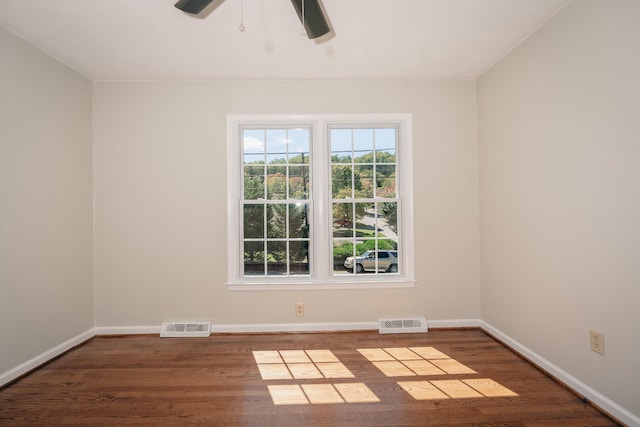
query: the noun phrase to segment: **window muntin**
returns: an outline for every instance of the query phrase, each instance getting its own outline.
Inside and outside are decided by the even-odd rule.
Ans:
[[[230,290],[341,289],[357,288],[404,287],[414,286],[413,256],[411,115],[407,114],[368,114],[364,115],[228,115],[227,209],[228,285]],[[365,243],[380,251],[371,260],[374,264],[365,268],[366,274],[345,270],[344,260],[360,249],[356,245]],[[333,193],[333,180],[341,177],[332,173],[332,168],[343,166],[342,182],[351,189]],[[296,150],[291,142],[296,131],[306,134],[309,142],[308,149]],[[358,224],[361,212],[367,213],[367,221],[375,221],[366,236]],[[335,260],[334,246],[350,240],[352,248]],[[399,265],[390,268],[384,262],[393,261],[380,254],[390,248]],[[334,204],[341,204],[342,212],[334,218]],[[306,227],[300,228],[295,221],[306,221]],[[380,224],[385,225],[386,232],[378,230]],[[357,159],[364,152],[369,158]],[[338,145],[340,138],[349,144]],[[302,209],[303,215],[292,209]],[[354,194],[360,188],[364,192]]]
[[[242,144],[242,187],[243,191],[242,204],[242,237],[243,273],[244,277],[291,276],[310,274],[310,225],[309,216],[311,161],[311,129],[296,127],[261,128],[245,127],[240,128]]]

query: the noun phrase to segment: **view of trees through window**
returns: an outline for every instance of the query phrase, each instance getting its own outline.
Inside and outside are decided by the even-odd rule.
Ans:
[[[319,144],[328,148],[326,153],[312,153],[312,128],[299,126],[270,128],[269,127],[240,127],[242,142],[242,247],[244,276],[282,276],[311,275],[312,261],[312,230],[319,230],[331,237],[331,266],[321,266],[334,275],[400,273],[400,263],[398,219],[399,201],[397,187],[397,160],[398,128],[393,126],[328,126],[326,144]],[[331,222],[321,225],[311,223],[312,178],[311,155],[323,155],[326,172],[318,174],[325,179],[314,184],[324,186],[330,198],[325,218]]]
[[[400,265],[398,247],[398,207],[396,174],[397,128],[393,127],[366,128],[334,127],[330,129],[331,165],[331,179],[333,235],[333,269],[335,274],[380,273],[397,273]]]
[[[305,128],[283,129],[242,129],[243,151],[243,235],[244,275],[308,275],[310,271],[309,255],[310,239],[309,209],[310,191],[310,129]]]

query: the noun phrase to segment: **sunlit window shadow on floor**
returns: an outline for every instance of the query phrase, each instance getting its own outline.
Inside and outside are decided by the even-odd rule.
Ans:
[[[347,378],[355,378],[349,369],[340,362],[330,350],[282,350],[280,351],[254,351],[253,354],[259,369],[262,379],[266,380],[289,379]]]
[[[381,400],[363,383],[338,383],[336,384],[314,384],[292,385],[272,385],[268,386],[274,405],[316,404],[343,403],[355,403],[378,402]]]
[[[482,378],[480,379],[458,380],[407,381],[405,382],[398,382],[398,385],[408,393],[416,400],[424,400],[472,398],[487,397],[501,397],[518,396],[516,393],[488,378]]]
[[[253,355],[263,380],[290,380],[335,379],[355,378],[355,375],[329,350],[270,350],[268,351],[253,351]],[[381,371],[386,377],[408,377],[477,374],[474,370],[432,347],[394,347],[384,348],[357,349],[357,351]],[[378,398],[365,383],[317,383],[315,384],[297,384],[269,385],[268,390],[275,405],[293,405],[380,402]],[[440,379],[396,382],[400,387],[416,400],[454,399],[517,396],[516,393],[489,378],[472,378],[470,379]]]
[[[434,375],[457,374],[475,374],[476,372],[432,347],[401,347],[399,348],[386,348],[358,349],[358,351],[388,377],[401,376]]]

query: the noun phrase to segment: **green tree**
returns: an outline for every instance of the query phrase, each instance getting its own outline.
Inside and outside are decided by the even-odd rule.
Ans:
[[[286,238],[286,204],[269,204],[267,207],[267,238],[276,239]]]
[[[385,217],[390,228],[397,234],[398,230],[397,229],[397,202],[383,202],[385,203],[380,203],[379,208]]]
[[[332,210],[334,223],[337,222],[352,225],[354,221],[363,218],[366,213],[366,204],[362,203],[344,202],[338,202],[333,204]],[[337,199],[351,197],[351,193],[350,189],[341,189],[338,195]],[[354,204],[355,206],[355,220],[354,217]]]
[[[356,178],[355,181],[352,181],[352,166],[333,165],[332,170],[332,198],[339,198],[352,197],[351,192],[352,186],[357,191],[362,190],[362,181]],[[342,191],[347,190],[349,191]]]
[[[283,173],[277,172],[267,176],[267,198],[271,200],[282,200],[286,198],[286,177]]]

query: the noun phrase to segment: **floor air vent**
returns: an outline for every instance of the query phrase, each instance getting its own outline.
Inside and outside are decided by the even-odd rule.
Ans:
[[[208,337],[210,334],[210,322],[177,323],[173,322],[163,322],[161,326],[160,337]]]
[[[425,318],[403,318],[398,319],[379,319],[379,333],[383,334],[396,333],[406,333],[427,332],[428,330],[427,323]]]

